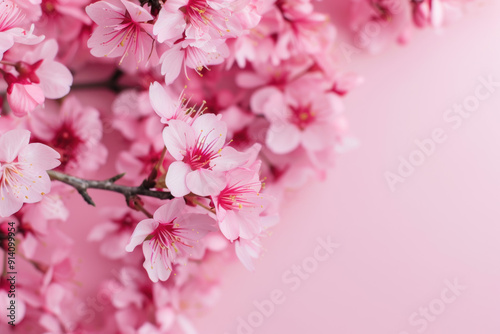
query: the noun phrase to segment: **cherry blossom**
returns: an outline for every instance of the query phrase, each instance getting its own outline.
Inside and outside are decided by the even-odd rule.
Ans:
[[[46,171],[55,168],[60,164],[59,159],[59,154],[51,148],[45,145],[34,143],[29,144],[30,134],[29,130],[10,130],[0,137],[0,212],[0,216],[4,217],[9,216],[18,211],[22,207],[23,203],[35,203],[41,201],[45,194],[50,192],[51,184]]]
[[[406,43],[419,27],[440,30],[463,14],[474,0],[353,0],[346,3],[345,12],[331,18],[317,9],[315,0],[0,0],[0,227],[0,258],[9,258],[15,233],[16,271],[23,273],[16,278],[16,322],[13,328],[3,312],[0,333],[114,333],[139,334],[162,333],[197,333],[193,319],[213,307],[219,296],[225,268],[238,261],[250,271],[256,270],[263,251],[263,239],[271,236],[289,192],[297,192],[312,181],[324,179],[340,154],[356,146],[357,141],[352,138],[342,100],[364,81],[359,73],[350,72],[344,61],[351,53],[377,52],[394,42]],[[10,300],[5,272],[0,278],[0,307],[6,310]],[[90,275],[87,255],[92,255]],[[76,225],[84,217],[85,226]],[[95,271],[105,265],[109,270]]]
[[[90,5],[86,9],[87,13],[94,22],[98,25],[88,42],[92,55],[99,57],[121,57],[120,64],[128,55],[133,55],[138,63],[149,60],[148,59],[153,51],[152,25],[146,22],[153,20],[153,18],[149,12],[143,8],[127,0],[109,0],[105,1],[99,1]]]
[[[33,50],[20,55],[21,50],[15,50],[4,57],[4,60],[12,63],[5,63],[4,68],[4,77],[8,85],[7,96],[10,106],[14,114],[20,117],[32,112],[36,107],[44,102],[45,98],[54,99],[60,98],[66,95],[69,91],[73,79],[69,70],[62,64],[54,60],[58,51],[57,41],[53,40],[48,40],[38,45]],[[10,62],[13,57],[20,59],[16,62]]]
[[[216,195],[211,196],[214,203],[220,228],[225,237],[232,241],[240,237],[247,239],[251,239],[259,234],[261,230],[260,221],[260,214],[265,210],[264,206],[269,199],[260,193],[262,185],[256,170],[245,168],[238,168],[226,172],[226,186]],[[258,171],[259,164],[255,167]]]
[[[191,126],[184,122],[177,120],[171,120],[163,132],[163,138],[167,149],[173,158],[177,160],[170,165],[166,177],[166,185],[174,196],[178,197],[186,195],[190,192],[203,196],[209,195],[223,188],[225,184],[224,172],[245,164],[251,159],[252,151],[240,152],[226,145],[227,125],[218,117],[211,114],[204,114],[196,119]]]
[[[172,265],[186,260],[193,253],[193,248],[197,247],[196,243],[207,233],[212,230],[212,219],[206,215],[200,214],[187,213],[183,212],[185,208],[185,203],[183,199],[174,199],[160,207],[155,213],[152,219],[147,219],[140,222],[134,231],[126,248],[130,253],[137,246],[142,244],[145,258],[144,267],[147,271],[150,278],[154,283],[160,280],[164,281],[168,279],[172,271]]]
[[[104,163],[107,156],[107,150],[101,142],[102,134],[102,124],[99,118],[99,112],[95,108],[83,106],[75,96],[69,96],[60,107],[52,103],[48,103],[44,112],[35,112],[29,124],[36,141],[49,145],[61,154],[61,165],[59,169],[65,171],[75,171],[79,170],[80,173],[94,170]]]

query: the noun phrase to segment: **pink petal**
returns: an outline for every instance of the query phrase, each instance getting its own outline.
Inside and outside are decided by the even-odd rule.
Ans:
[[[7,189],[4,187],[0,187],[0,217],[6,217],[10,216],[20,210],[23,204],[22,199],[14,195],[11,189]]]
[[[259,176],[258,172],[250,169],[244,168],[237,168],[227,173],[226,178],[227,176],[227,181],[228,185],[244,185],[248,188],[254,190],[257,194],[261,189],[261,184],[259,180]]]
[[[285,154],[291,152],[299,146],[301,138],[301,133],[299,129],[294,125],[288,123],[284,123],[281,125],[271,125],[267,133],[266,138],[266,144],[268,148],[272,151],[277,154]]]
[[[182,121],[176,120],[171,120],[168,125],[163,131],[163,139],[166,147],[169,153],[177,160],[182,160],[187,152],[188,148],[193,147],[195,142],[195,136],[192,129],[189,125]]]
[[[163,122],[170,120],[175,114],[175,103],[167,93],[164,87],[158,82],[155,82],[150,85],[149,94],[150,102],[155,112],[161,117]]]
[[[222,121],[219,117],[213,114],[204,114],[200,116],[193,122],[192,127],[195,137],[201,136],[205,138],[205,144],[212,144],[212,151],[217,151],[223,147],[225,143],[227,132],[227,127],[226,123]]]
[[[32,233],[27,233],[24,239],[20,245],[21,248],[25,257],[29,259],[32,259],[35,253],[38,243],[37,239],[36,239]]]
[[[0,162],[3,163],[7,162],[8,163],[12,162],[19,154],[22,149],[28,146],[30,138],[30,133],[28,130],[20,129],[15,129],[7,132],[0,136]]]
[[[36,169],[45,170],[49,170],[55,168],[60,165],[60,154],[56,151],[50,147],[46,145],[38,143],[31,143],[22,149],[19,155],[19,161],[23,161],[28,162],[34,165]]]
[[[42,172],[25,170],[23,175],[30,184],[26,187],[21,187],[20,191],[21,197],[24,203],[36,203],[42,200],[44,195],[49,193],[51,188],[51,182],[49,177],[46,172]],[[38,178],[39,175],[42,178]],[[32,182],[33,179],[36,182]]]
[[[186,177],[186,182],[187,186],[191,192],[200,196],[209,196],[213,194],[218,194],[226,185],[225,177],[223,173],[205,169],[199,169],[190,173]]]
[[[25,85],[16,83],[12,85],[12,93],[7,95],[7,99],[10,106],[14,115],[18,117],[22,117],[31,112],[39,105],[43,104],[45,97],[42,88],[38,85],[33,84],[29,84]]]
[[[234,223],[234,219],[232,219],[235,214],[235,212],[233,211],[227,211],[226,215],[224,220],[219,222],[219,227],[222,233],[227,239],[231,241],[236,240],[239,236],[239,229],[240,231],[239,225]]]
[[[154,219],[146,219],[140,222],[139,222],[130,238],[130,240],[126,247],[127,252],[132,252],[136,246],[144,242],[145,238],[150,234],[157,228],[158,224]]]
[[[62,64],[58,62],[52,61],[44,61],[41,66],[37,71],[37,75],[39,76],[40,80],[40,85],[46,98],[57,99],[62,97],[68,94],[71,86],[73,82],[73,78],[71,73],[67,67]]]
[[[113,234],[106,238],[105,242],[101,242],[100,250],[103,255],[111,259],[119,259],[125,257],[127,254],[126,249],[129,239],[129,237],[127,233],[122,232],[122,233]]]
[[[135,22],[146,22],[154,19],[154,17],[146,10],[142,7],[131,2],[127,0],[121,0],[122,4],[123,4],[130,15],[131,19]]]
[[[160,256],[155,257],[155,262],[151,263],[152,254],[152,250],[148,242],[143,243],[143,244],[143,252],[145,259],[143,266],[146,270],[151,281],[158,282],[158,280],[165,281],[170,277],[171,273],[171,268],[166,267],[162,260]],[[171,267],[171,264],[167,258],[166,260],[168,265]]]
[[[248,253],[246,249],[239,240],[235,242],[235,252],[238,258],[241,262],[248,270],[253,271],[255,270],[255,266],[254,266],[252,258]]]
[[[176,40],[180,38],[186,27],[186,23],[184,15],[181,11],[177,10],[173,12],[168,11],[163,8],[159,13],[158,18],[154,25],[153,32],[157,37],[158,42],[162,43],[168,40]]]
[[[180,229],[182,232],[182,236],[185,238],[193,241],[202,239],[208,232],[215,231],[214,223],[214,219],[206,214],[188,214],[180,217],[176,222],[180,225]]]
[[[121,23],[123,16],[119,14],[125,14],[125,9],[119,0],[114,0],[112,1],[109,0],[105,1],[99,1],[90,5],[86,7],[86,11],[90,18],[99,25],[104,26],[112,24],[116,24]]]
[[[175,197],[182,197],[189,194],[190,190],[187,185],[186,180],[187,175],[192,171],[190,167],[185,163],[181,161],[176,161],[171,164],[168,169],[166,177],[165,182],[172,195]]]
[[[108,235],[115,232],[119,229],[119,225],[114,223],[109,222],[107,223],[99,224],[93,227],[89,233],[88,237],[87,238],[88,241],[100,241],[104,239]]]
[[[274,119],[283,119],[283,111],[285,108],[285,98],[282,92],[278,88],[274,87],[266,87],[261,89],[260,89],[253,94],[250,100],[250,106],[253,112],[259,115],[263,114],[267,116],[272,123]]]
[[[172,83],[179,75],[184,61],[185,49],[181,49],[180,43],[165,52],[160,59],[160,63],[162,63],[161,69],[161,73],[165,76],[165,82],[167,85]]]
[[[333,145],[335,138],[333,125],[326,123],[320,124],[313,124],[307,127],[302,133],[302,143],[303,147],[309,150],[316,151],[322,150],[328,147]]]
[[[248,163],[253,156],[254,158],[254,153],[251,149],[244,152],[240,152],[235,149],[231,147],[226,147],[221,150],[219,157],[212,160],[213,168],[214,171],[228,171],[244,165]]]
[[[169,223],[175,218],[179,217],[185,207],[185,202],[183,198],[177,198],[167,202],[167,203],[163,205],[155,211],[154,215],[154,219],[158,222],[165,223]]]

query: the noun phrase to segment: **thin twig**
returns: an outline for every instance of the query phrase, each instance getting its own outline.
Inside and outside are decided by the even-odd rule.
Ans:
[[[134,207],[134,209],[143,213],[149,218],[153,218],[153,215],[146,209],[145,209],[140,200],[137,196],[136,198],[131,201],[133,202],[132,204]]]
[[[193,204],[197,205],[210,212],[216,214],[215,208],[211,208],[211,207],[205,205],[199,201],[193,198],[190,198],[190,200]]]
[[[109,179],[101,181],[93,180],[87,180],[72,176],[56,171],[47,171],[51,179],[60,181],[69,185],[76,189],[88,204],[95,206],[95,203],[87,192],[88,189],[100,189],[120,193],[124,195],[127,201],[133,197],[139,195],[162,199],[174,199],[170,192],[156,190],[152,190],[139,187],[134,187],[118,185],[114,183],[125,175],[124,174],[120,174]]]
[[[164,147],[162,151],[161,155],[158,161],[153,168],[149,175],[142,183],[140,187],[145,188],[150,188],[155,186],[156,184],[156,180],[158,176],[158,172],[162,166],[165,157],[166,151],[166,147]]]

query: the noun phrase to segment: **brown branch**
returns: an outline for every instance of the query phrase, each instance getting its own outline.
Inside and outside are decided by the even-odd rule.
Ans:
[[[98,189],[120,193],[124,195],[128,203],[131,198],[139,195],[162,199],[173,199],[174,197],[168,192],[148,189],[141,187],[132,187],[114,184],[115,182],[124,176],[124,174],[120,174],[109,179],[101,181],[93,180],[87,180],[72,176],[56,171],[47,171],[47,172],[52,180],[57,180],[71,186],[76,189],[86,202],[91,205],[95,206],[95,203],[87,192],[88,189]]]

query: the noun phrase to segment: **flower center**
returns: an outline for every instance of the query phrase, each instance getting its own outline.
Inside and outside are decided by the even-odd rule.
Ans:
[[[157,256],[160,255],[161,260],[165,267],[171,269],[169,263],[173,261],[176,255],[181,251],[179,246],[193,247],[185,243],[183,239],[179,235],[182,230],[179,225],[175,223],[175,217],[170,223],[160,223],[153,233],[149,242],[152,250],[151,259],[151,263],[154,263]]]
[[[293,124],[297,125],[300,129],[304,129],[310,124],[314,122],[316,117],[316,114],[312,109],[310,105],[307,106],[291,107],[292,112],[291,121]]]
[[[0,168],[0,200],[4,200],[5,196],[4,192],[10,193],[11,191],[16,197],[20,197],[25,188],[27,192],[31,186],[31,182],[36,183],[36,181],[28,181],[23,173],[25,163],[16,162],[2,164]],[[25,198],[28,199],[28,195],[24,195]]]
[[[203,168],[210,169],[210,162],[215,158],[219,157],[220,151],[221,150],[215,151],[214,148],[219,138],[214,138],[211,142],[207,143],[207,138],[210,133],[204,136],[200,135],[196,140],[194,147],[187,151],[187,153],[184,159],[184,162],[190,165],[193,170]]]
[[[56,135],[52,141],[51,146],[59,152],[61,156],[60,160],[61,164],[58,168],[64,170],[69,162],[73,161],[76,157],[80,146],[83,142],[70,125],[64,122],[61,128],[57,131]]]
[[[42,5],[43,12],[47,15],[54,15],[56,6],[55,3],[58,1],[56,0],[43,0]]]
[[[125,215],[120,218],[111,220],[115,223],[119,225],[120,230],[126,230],[133,229],[133,226],[134,228],[136,222],[137,222],[131,214],[127,212]]]
[[[252,190],[251,184],[240,185],[236,184],[231,186],[226,187],[220,194],[218,198],[219,206],[227,210],[240,210],[246,207],[254,206],[255,205],[252,201],[248,200],[246,196],[251,195],[257,195],[257,193],[253,188]]]

